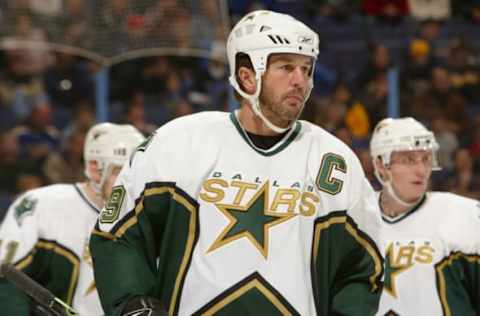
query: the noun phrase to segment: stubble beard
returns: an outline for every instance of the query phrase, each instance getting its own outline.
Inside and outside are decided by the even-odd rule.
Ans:
[[[277,102],[273,102],[261,96],[260,99],[261,110],[268,120],[280,127],[286,127],[290,125],[292,121],[297,119],[301,111],[301,107],[291,107],[283,102],[286,102],[282,100]]]

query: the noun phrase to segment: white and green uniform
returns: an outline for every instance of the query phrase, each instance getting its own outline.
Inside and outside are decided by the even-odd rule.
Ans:
[[[58,297],[74,307],[82,315],[95,316],[103,314],[93,278],[93,268],[88,247],[90,234],[98,217],[99,212],[81,189],[80,185],[62,184],[57,184],[29,191],[18,198],[10,207],[5,218],[0,227],[0,259],[4,262],[11,262],[49,290]],[[29,299],[19,290],[5,280],[0,278],[0,314],[20,316],[29,315]]]
[[[409,212],[395,218],[383,215],[385,226],[383,232],[386,261],[384,286],[378,315],[399,315],[403,316],[420,315],[453,315],[457,316],[480,315],[480,210],[478,201],[443,192],[433,192],[427,194],[417,207]]]
[[[257,149],[249,140],[234,114],[215,112],[206,112],[177,119],[158,129],[155,135],[141,146],[117,179],[111,198],[102,212],[90,243],[99,293],[108,315],[115,315],[121,307],[116,305],[134,295],[159,297],[171,315],[213,314],[222,315],[324,315],[336,312],[343,315],[373,315],[378,308],[380,278],[382,274],[382,260],[376,244],[381,222],[375,195],[364,176],[359,160],[346,145],[319,127],[304,121],[297,122],[281,141],[269,150]]]

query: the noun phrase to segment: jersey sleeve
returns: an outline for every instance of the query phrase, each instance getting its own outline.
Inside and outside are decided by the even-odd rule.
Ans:
[[[319,306],[324,314],[345,315],[373,315],[377,312],[381,291],[381,279],[383,275],[383,260],[379,245],[381,230],[381,219],[374,192],[364,174],[358,159],[352,155],[344,160],[345,164],[338,162],[337,167],[341,172],[335,173],[336,181],[343,181],[342,190],[335,195],[327,196],[325,198],[333,201],[332,211],[328,215],[318,219],[315,226],[314,253],[314,265],[318,286]]]
[[[16,200],[10,207],[5,218],[0,227],[0,262],[14,264],[17,269],[21,269],[31,277],[37,278],[41,273],[42,268],[35,256],[35,246],[39,238],[39,226],[37,204],[38,200],[33,196],[27,193]],[[4,278],[0,278],[0,310],[7,315],[29,315],[30,299],[20,290],[14,285]]]
[[[480,315],[480,203],[471,199],[461,198],[452,194],[450,197],[451,208],[455,211],[455,216],[450,218],[441,223],[441,230],[444,235],[443,239],[448,241],[448,254],[439,262],[435,266],[437,281],[437,286],[443,311],[448,315]]]
[[[353,195],[356,199],[348,210],[345,225],[345,231],[349,234],[344,238],[352,241],[350,249],[347,245],[344,254],[343,261],[337,272],[336,283],[341,285],[335,296],[333,306],[334,312],[343,315],[375,315],[378,308],[381,292],[381,279],[383,275],[383,257],[380,249],[381,227],[380,213],[374,192],[368,181],[364,176],[362,171],[360,179],[354,187],[357,192]]]
[[[157,258],[162,256],[158,252],[164,230],[167,229],[167,222],[172,210],[178,203],[177,183],[179,170],[176,166],[182,165],[182,157],[175,152],[175,148],[183,147],[170,145],[171,141],[179,144],[182,135],[177,135],[175,140],[167,138],[161,131],[136,151],[129,164],[125,164],[114,186],[109,200],[100,214],[98,222],[91,236],[90,245],[94,266],[94,270],[97,287],[104,311],[109,315],[117,315],[129,299],[135,296],[148,296],[159,297],[161,293],[168,292],[172,289],[156,289],[158,264]],[[174,216],[183,216],[180,212]]]

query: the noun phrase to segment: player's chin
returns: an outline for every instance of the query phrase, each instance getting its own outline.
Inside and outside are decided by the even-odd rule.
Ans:
[[[289,111],[285,111],[282,116],[283,119],[287,121],[292,121],[297,119],[299,115],[299,109],[293,109],[295,110],[290,109]]]
[[[420,188],[416,188],[413,190],[412,191],[407,200],[407,202],[412,203],[416,202],[417,201],[422,197],[425,192],[426,188],[422,188],[424,187]]]
[[[286,104],[286,106],[292,108],[296,108],[300,109],[302,106],[304,102],[302,101],[304,100],[298,97],[287,97],[285,100],[284,104]]]

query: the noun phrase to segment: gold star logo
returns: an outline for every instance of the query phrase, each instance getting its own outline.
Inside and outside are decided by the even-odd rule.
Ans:
[[[223,204],[215,204],[218,209],[228,218],[229,223],[216,239],[208,251],[208,253],[218,248],[243,237],[247,238],[260,252],[266,260],[268,256],[269,238],[269,229],[296,216],[294,213],[274,213],[269,210],[269,183],[268,180],[250,200],[246,206]]]

